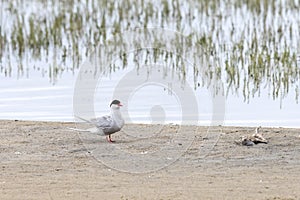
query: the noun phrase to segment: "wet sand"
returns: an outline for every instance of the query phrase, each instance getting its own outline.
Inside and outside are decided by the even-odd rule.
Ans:
[[[122,131],[111,136],[117,142],[113,144],[107,143],[104,136],[92,135],[68,130],[67,127],[76,127],[74,123],[15,121],[0,121],[0,171],[0,199],[125,199],[253,199],[300,199],[300,129],[272,128],[262,128],[261,133],[270,143],[260,144],[249,147],[238,145],[234,142],[242,136],[254,134],[254,128],[246,127],[206,127],[167,125],[142,125],[136,124],[126,125]],[[82,124],[76,124],[80,129],[87,126]]]

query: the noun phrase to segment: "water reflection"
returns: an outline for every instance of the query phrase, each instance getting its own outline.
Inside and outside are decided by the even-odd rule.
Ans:
[[[298,1],[243,1],[233,0],[223,1],[213,0],[208,2],[204,1],[193,1],[165,0],[157,2],[145,0],[133,1],[129,0],[117,1],[79,0],[61,1],[53,0],[13,1],[3,0],[1,8],[0,51],[0,71],[6,76],[30,76],[31,71],[40,71],[42,76],[46,77],[54,84],[63,73],[73,73],[92,52],[97,51],[97,55],[100,60],[93,73],[109,74],[114,71],[133,65],[141,65],[149,63],[159,63],[170,68],[162,69],[162,73],[175,73],[184,82],[186,78],[187,70],[192,70],[194,75],[194,87],[215,87],[215,92],[221,92],[225,95],[241,93],[246,101],[260,95],[262,89],[267,88],[270,97],[282,100],[289,92],[293,92],[298,103],[300,83],[299,79],[300,73],[298,52],[300,52],[299,38],[300,6]],[[193,69],[189,69],[183,65],[182,58],[192,63]],[[168,27],[168,30],[164,29],[149,30],[145,27]],[[132,31],[145,40],[130,36]],[[170,30],[175,30],[179,34],[170,34]],[[170,49],[169,44],[178,48]],[[147,43],[150,48],[144,48]],[[119,61],[114,63],[117,56]],[[128,49],[134,50],[128,53]]]

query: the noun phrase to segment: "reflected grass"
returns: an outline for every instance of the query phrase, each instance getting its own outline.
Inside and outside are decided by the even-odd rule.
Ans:
[[[26,70],[38,70],[53,83],[57,81],[59,76],[63,73],[76,71],[82,62],[96,49],[100,57],[107,60],[113,60],[112,56],[118,54],[122,62],[112,64],[108,66],[99,66],[99,73],[109,74],[119,69],[128,67],[132,62],[139,66],[153,62],[164,63],[171,68],[171,74],[175,73],[184,82],[187,77],[189,67],[184,65],[181,57],[187,57],[192,64],[194,83],[194,88],[214,86],[217,93],[222,91],[225,95],[242,93],[246,102],[253,97],[260,95],[261,89],[267,88],[271,97],[275,99],[282,99],[293,90],[297,102],[299,97],[299,47],[299,33],[300,15],[298,11],[300,7],[299,2],[295,1],[284,2],[273,0],[230,0],[194,1],[164,0],[157,2],[146,0],[125,0],[121,1],[97,0],[79,0],[61,1],[53,0],[13,1],[3,0],[1,10],[0,42],[1,72],[6,76],[12,76],[12,72],[17,71],[21,75]],[[184,44],[179,40],[170,41],[177,47],[176,52],[168,52],[160,50],[166,46],[159,37],[154,38],[153,43],[154,49],[138,50],[132,59],[127,52],[123,52],[125,48],[127,38],[122,37],[122,33],[137,27],[154,27],[152,26],[165,27],[182,33],[187,37]],[[133,49],[140,49],[142,45],[134,41]],[[103,49],[97,49],[98,45],[102,45]],[[186,51],[193,48],[192,52]]]

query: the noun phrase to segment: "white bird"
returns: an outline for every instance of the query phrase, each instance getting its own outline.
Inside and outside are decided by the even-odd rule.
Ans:
[[[123,119],[120,111],[120,107],[122,106],[121,102],[118,100],[113,100],[110,105],[111,110],[110,115],[106,115],[101,117],[89,120],[76,116],[78,118],[86,122],[95,126],[95,127],[87,129],[81,129],[69,128],[69,129],[82,132],[89,132],[95,134],[102,135],[107,137],[108,142],[116,142],[111,139],[111,134],[113,134],[121,130],[121,129],[124,125],[124,119]]]

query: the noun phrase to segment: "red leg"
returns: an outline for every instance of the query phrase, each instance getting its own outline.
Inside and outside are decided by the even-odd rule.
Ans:
[[[113,143],[116,142],[111,139],[111,135],[108,135],[107,137],[107,141],[111,143]]]

